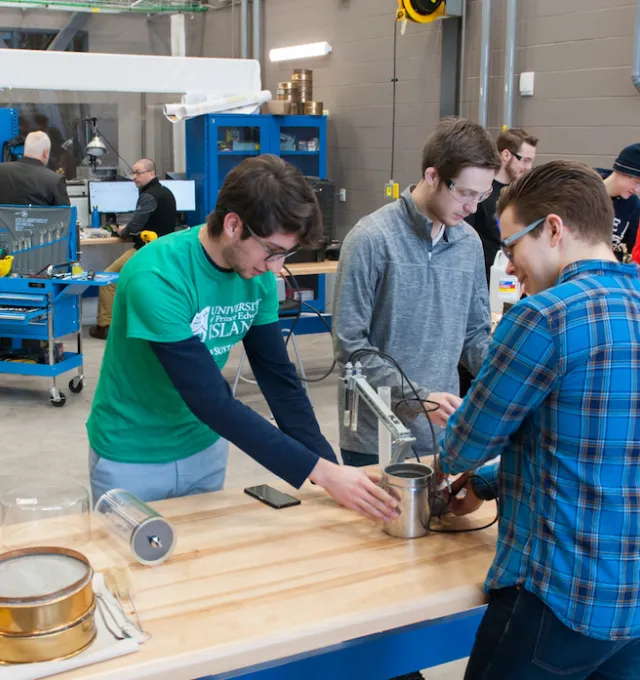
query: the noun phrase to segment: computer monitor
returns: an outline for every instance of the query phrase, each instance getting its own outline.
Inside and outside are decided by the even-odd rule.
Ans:
[[[176,200],[176,207],[178,212],[184,212],[195,211],[196,207],[195,185],[195,181],[191,180],[160,180],[160,183],[171,190]]]
[[[135,211],[139,193],[133,181],[124,181],[120,182],[89,182],[90,200],[90,208],[96,207],[100,213],[127,213]],[[175,196],[177,212],[185,212],[194,211],[196,207],[195,190],[195,182],[191,180],[160,180],[161,184],[170,189]]]
[[[135,211],[137,201],[139,193],[133,181],[109,182],[94,182],[89,182],[90,206],[91,211],[95,207],[102,213],[126,213]]]

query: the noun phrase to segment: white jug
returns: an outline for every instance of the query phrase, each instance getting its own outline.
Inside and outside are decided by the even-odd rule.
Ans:
[[[516,303],[520,298],[520,284],[516,276],[507,274],[508,259],[503,252],[499,250],[490,271],[490,284],[489,288],[491,313],[503,314],[503,307],[504,303]]]

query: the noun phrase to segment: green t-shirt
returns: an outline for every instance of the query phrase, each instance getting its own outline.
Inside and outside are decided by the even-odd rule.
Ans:
[[[248,280],[242,279],[237,273],[218,270],[208,259],[198,238],[199,227],[164,236],[142,248],[125,266],[118,281],[112,319],[96,391],[87,425],[90,446],[102,457],[121,462],[144,463],[164,463],[184,458],[211,446],[220,436],[194,416],[176,390],[148,342],[179,342],[196,335],[203,341],[221,370],[224,366],[232,347],[242,340],[252,325],[265,325],[278,321],[278,300],[275,276],[270,272]]]

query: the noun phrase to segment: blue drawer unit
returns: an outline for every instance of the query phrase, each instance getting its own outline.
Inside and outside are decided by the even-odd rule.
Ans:
[[[0,278],[0,379],[3,374],[23,375],[51,379],[50,400],[54,406],[64,406],[66,397],[57,386],[56,377],[74,370],[68,389],[77,394],[83,389],[83,362],[81,316],[81,296],[88,287],[107,285],[117,280],[118,275],[111,273],[72,273],[72,264],[77,261],[76,208],[70,207],[0,206],[0,247],[13,257],[10,274]],[[72,352],[62,348],[62,338],[73,337]]]
[[[197,117],[186,122],[187,176],[196,182],[196,209],[198,222],[202,223],[215,206],[218,193],[227,174],[246,158],[267,153],[278,155],[297,167],[306,175],[326,178],[326,141],[327,119],[322,116],[276,116],[265,114],[244,115],[232,114],[210,114]]]

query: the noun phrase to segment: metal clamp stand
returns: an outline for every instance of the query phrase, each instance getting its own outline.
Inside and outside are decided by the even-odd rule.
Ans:
[[[392,464],[402,461],[416,441],[409,430],[391,410],[381,397],[370,385],[362,371],[362,364],[356,361],[355,366],[350,362],[346,362],[344,375],[339,379],[345,390],[345,408],[343,416],[343,424],[353,432],[357,431],[359,401],[361,397],[377,417],[379,421],[389,432],[391,436],[391,451],[385,450],[386,443],[380,437],[378,444],[380,461],[389,460]]]

